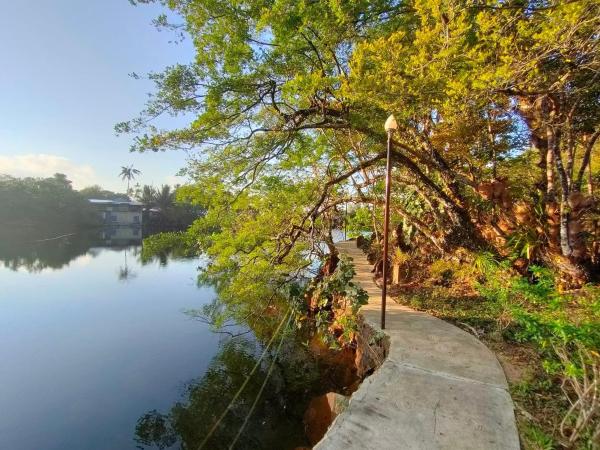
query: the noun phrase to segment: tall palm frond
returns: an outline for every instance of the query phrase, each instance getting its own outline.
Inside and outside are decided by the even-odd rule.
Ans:
[[[134,168],[132,163],[132,165],[128,166],[121,166],[121,171],[119,175],[123,181],[127,179],[127,193],[129,196],[130,190],[130,184],[131,180],[135,179],[136,176],[141,174],[140,170]]]
[[[157,192],[155,188],[149,185],[144,185],[142,189],[141,193],[138,194],[137,199],[140,202],[147,208],[150,208],[156,205],[156,196]]]
[[[175,193],[171,189],[170,185],[162,185],[160,189],[156,192],[154,200],[155,201],[155,205],[163,211],[167,210],[173,206],[175,199]]]

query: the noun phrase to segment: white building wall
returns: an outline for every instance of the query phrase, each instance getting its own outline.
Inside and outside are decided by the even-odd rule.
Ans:
[[[116,211],[103,211],[104,217],[103,215],[104,222],[108,224],[121,225],[141,225],[142,221],[142,211]]]

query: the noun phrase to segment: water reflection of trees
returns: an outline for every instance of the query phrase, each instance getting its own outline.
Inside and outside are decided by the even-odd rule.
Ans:
[[[302,418],[310,399],[332,388],[323,384],[318,360],[300,346],[292,336],[284,340],[279,357],[275,360],[275,345],[271,348],[237,400],[233,402],[229,411],[204,448],[209,449],[227,449],[245,420],[273,362],[273,370],[256,408],[251,416],[235,449],[289,449],[308,445],[303,429]],[[135,439],[141,448],[197,448],[220,416],[227,408],[235,394],[250,374],[262,352],[262,347],[254,339],[244,336],[224,341],[203,377],[189,383],[182,400],[174,404],[170,411],[164,413],[154,410],[148,412],[139,419],[135,432]]]
[[[198,256],[196,250],[190,247],[183,242],[179,241],[177,237],[173,238],[181,233],[170,233],[163,233],[151,236],[144,240],[144,244],[138,261],[143,265],[157,263],[161,266],[166,267],[171,260],[189,259]]]
[[[0,262],[7,268],[14,271],[23,268],[29,272],[37,273],[47,269],[59,269],[67,265],[73,260],[88,253],[90,249],[90,240],[84,237],[75,235],[51,241],[33,242],[14,241],[9,237],[3,237],[0,241]]]
[[[0,234],[0,264],[9,269],[15,271],[23,269],[31,273],[37,273],[49,269],[57,270],[69,265],[72,261],[84,255],[88,255],[94,258],[99,255],[103,248],[119,252],[124,251],[124,264],[118,268],[118,280],[129,280],[135,276],[128,264],[128,255],[134,256],[137,265],[141,261],[140,240],[107,240],[102,237],[103,233],[99,231],[71,234],[48,240],[23,240],[22,236],[19,240],[11,234]]]

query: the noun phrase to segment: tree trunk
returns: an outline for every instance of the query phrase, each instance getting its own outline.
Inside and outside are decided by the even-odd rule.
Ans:
[[[567,174],[563,165],[562,158],[560,152],[560,137],[557,131],[550,125],[547,126],[548,144],[549,149],[552,153],[552,155],[560,183],[560,240],[561,252],[563,256],[570,257],[573,251],[570,240],[569,229],[570,214],[569,197],[570,192]]]
[[[571,260],[571,259],[555,253],[549,253],[545,254],[542,254],[542,258],[547,266],[553,269],[559,276],[558,287],[562,290],[568,290],[582,287],[589,279],[587,271],[581,266]]]
[[[579,228],[571,221],[579,219],[573,216],[569,202],[571,191],[576,191],[581,184],[582,171],[585,167],[580,170],[578,179],[574,180],[568,175],[573,171],[574,157],[574,140],[568,143],[568,158],[566,171],[561,156],[561,142],[560,129],[558,123],[564,124],[564,120],[557,116],[560,112],[560,99],[545,95],[534,98],[519,97],[519,110],[532,132],[531,145],[540,152],[540,161],[539,166],[545,174],[539,184],[540,189],[544,194],[545,209],[547,216],[547,232],[549,240],[549,249],[543,253],[543,259],[561,275],[560,285],[564,287],[580,287],[587,279],[587,272],[577,261],[573,256],[573,244],[578,245],[576,237],[570,235],[570,227],[574,225],[573,232]],[[567,137],[573,140],[572,130],[567,130]],[[583,165],[587,162],[584,154]]]
[[[400,283],[400,278],[401,266],[396,264],[394,264],[392,268],[392,284],[396,285]]]
[[[555,163],[554,146],[555,146],[554,137],[552,130],[549,125],[547,128],[547,136],[546,143],[547,141],[546,168],[546,194],[548,201],[554,201],[556,197],[555,192],[554,167]]]
[[[594,194],[593,189],[592,170],[592,166],[591,153],[589,158],[588,165],[588,170],[589,168],[588,175],[588,182],[587,180],[588,194],[591,196],[595,195]]]
[[[332,274],[336,269],[339,262],[339,253],[333,242],[330,234],[325,240],[325,244],[328,246],[329,253],[321,269],[320,276],[328,276]]]
[[[444,252],[444,246],[434,234],[425,223],[418,219],[405,212],[402,208],[396,207],[393,210],[397,213],[405,220],[410,224],[411,224],[424,236],[441,252]]]
[[[584,147],[584,153],[582,162],[579,171],[577,178],[574,183],[573,190],[576,191],[580,191],[583,178],[585,174],[586,166],[588,169],[588,194],[593,195],[592,179],[591,158],[591,154],[596,141],[600,136],[600,128],[591,135],[584,135],[583,139]]]
[[[571,256],[572,252],[572,248],[570,243],[569,234],[569,215],[568,198],[563,195],[561,196],[560,215],[560,239],[561,249],[562,255],[567,257]]]
[[[490,118],[488,118],[487,124],[488,138],[490,142],[491,150],[492,172],[492,179],[495,180],[497,179],[497,157],[496,152],[495,137],[492,129],[491,122]],[[490,112],[487,113],[490,114]]]
[[[530,141],[531,147],[539,156],[539,161],[537,165],[540,169],[541,175],[538,181],[535,185],[544,199],[546,197],[547,189],[547,143],[545,136],[541,136],[536,132],[532,131]]]

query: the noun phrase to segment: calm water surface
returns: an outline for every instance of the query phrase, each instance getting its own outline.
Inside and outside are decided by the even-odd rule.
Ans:
[[[153,261],[142,265],[139,243],[76,236],[44,243],[28,244],[3,241],[0,245],[0,449],[101,449],[174,448],[199,442],[218,409],[223,410],[237,387],[252,367],[260,348],[251,334],[233,340],[225,335],[212,332],[207,325],[190,317],[183,311],[200,309],[215,298],[212,288],[200,287],[196,283],[198,259]],[[290,381],[281,373],[272,386],[239,448],[285,448],[305,444],[300,415],[307,399],[300,401],[294,414],[277,391]],[[309,388],[295,385],[293,396],[305,396]],[[233,424],[241,423],[243,410],[234,411]],[[283,443],[280,434],[285,433],[290,442]],[[250,385],[248,396],[259,387]],[[297,367],[289,372],[298,378]]]

